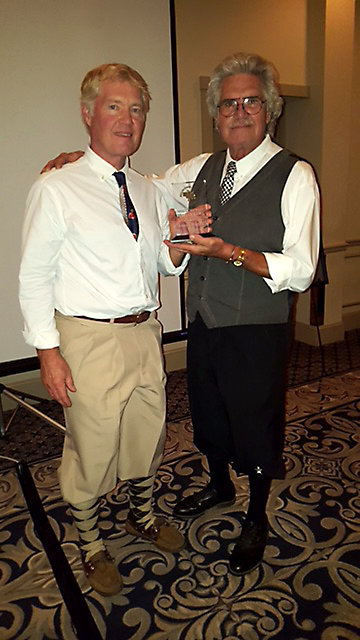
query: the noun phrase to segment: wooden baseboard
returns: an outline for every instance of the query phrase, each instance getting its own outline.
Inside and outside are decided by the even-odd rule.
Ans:
[[[360,310],[356,310],[348,313],[344,313],[343,318],[345,329],[345,331],[349,331],[360,328]]]
[[[296,322],[295,327],[295,339],[311,346],[319,346],[319,338],[316,326],[304,324],[300,322]],[[328,344],[344,340],[345,329],[344,322],[332,325],[324,325],[319,328],[321,344]]]
[[[165,370],[169,372],[186,368],[186,341],[184,341],[173,344],[164,345],[163,351],[164,351],[165,366]]]
[[[331,325],[323,325],[319,327],[320,337],[322,344],[328,344],[341,341],[344,339],[345,331],[349,331],[360,328],[360,310],[357,310],[346,313],[346,310],[344,310],[342,322]],[[319,340],[316,326],[304,324],[300,322],[296,322],[295,327],[295,339],[306,344],[313,346],[319,346]]]

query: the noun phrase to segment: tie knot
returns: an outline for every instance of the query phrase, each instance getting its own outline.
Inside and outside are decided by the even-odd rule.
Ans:
[[[113,174],[116,179],[119,186],[120,187],[125,185],[126,183],[125,175],[124,172],[120,171],[116,171],[118,172],[114,172]]]
[[[234,176],[237,171],[236,164],[236,162],[231,160],[228,164],[226,172],[226,176]]]

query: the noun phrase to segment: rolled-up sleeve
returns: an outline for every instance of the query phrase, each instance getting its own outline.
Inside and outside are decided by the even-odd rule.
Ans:
[[[60,218],[55,196],[43,182],[41,177],[32,187],[27,200],[23,230],[22,245],[22,257],[19,278],[19,300],[24,319],[24,328],[23,335],[26,343],[37,348],[44,349],[52,348],[59,345],[59,337],[54,318],[54,284],[57,261],[64,234],[64,229]]]
[[[164,234],[164,238],[170,238],[168,219],[168,209],[183,209],[186,204],[185,199],[180,197],[181,185],[194,182],[200,170],[206,161],[210,154],[202,154],[202,155],[181,164],[175,165],[167,170],[163,175],[151,175],[147,176],[153,183],[161,194],[163,204],[157,208],[162,212],[162,219],[161,224]],[[175,267],[171,260],[168,247],[164,244],[161,249],[159,263],[159,272],[163,275],[180,275],[185,269],[190,259],[190,255],[185,255],[180,267]],[[165,202],[165,211],[163,206]]]
[[[285,228],[282,253],[274,253],[264,252],[271,278],[264,279],[273,293],[288,289],[295,292],[302,292],[310,286],[316,269],[319,251],[320,227],[320,201],[319,190],[313,170],[307,162],[299,161],[294,166],[287,181],[282,195],[281,208]]]
[[[158,270],[161,275],[168,276],[178,276],[182,274],[186,267],[190,258],[190,255],[184,255],[184,258],[181,264],[177,268],[173,263],[170,256],[169,249],[163,242],[160,247],[158,259]],[[155,189],[155,200],[159,219],[159,223],[162,233],[163,240],[170,238],[170,230],[168,216],[169,211],[167,202],[165,200],[160,190]]]

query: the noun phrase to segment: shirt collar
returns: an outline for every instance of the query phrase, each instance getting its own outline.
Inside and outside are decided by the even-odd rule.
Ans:
[[[267,134],[262,142],[251,152],[239,160],[236,161],[237,173],[239,175],[243,174],[249,170],[255,165],[257,164],[259,160],[269,152],[272,145],[272,141],[269,134]],[[234,161],[231,157],[229,150],[227,148],[225,163],[224,167],[224,171],[226,171],[227,166],[230,161]]]
[[[85,158],[92,170],[98,175],[100,179],[104,180],[108,178],[113,175],[116,170],[114,166],[109,163],[102,158],[89,147],[86,148],[85,154]],[[127,157],[124,166],[121,170],[127,176],[129,168],[128,158]]]

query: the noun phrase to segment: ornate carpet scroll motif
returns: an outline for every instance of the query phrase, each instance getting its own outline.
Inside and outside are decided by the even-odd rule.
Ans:
[[[244,578],[233,577],[228,571],[227,558],[241,529],[241,522],[248,503],[247,477],[236,478],[237,503],[223,510],[218,509],[191,522],[175,522],[187,538],[186,548],[177,555],[163,552],[127,534],[124,528],[128,506],[125,484],[121,484],[101,501],[101,525],[110,553],[114,556],[125,583],[123,591],[114,598],[104,598],[91,590],[83,574],[70,514],[60,496],[56,472],[59,463],[58,459],[33,465],[32,471],[42,501],[103,637],[109,640],[269,640],[358,640],[360,631],[360,370],[289,390],[287,397],[286,461],[287,477],[273,483],[268,510],[270,529],[264,560],[260,567]],[[5,640],[75,640],[75,634],[49,564],[30,520],[14,470],[0,474],[0,637]],[[172,507],[183,491],[189,493],[205,484],[208,477],[204,460],[193,446],[191,422],[186,418],[169,423],[165,457],[158,474],[155,491],[156,511],[171,518]]]

